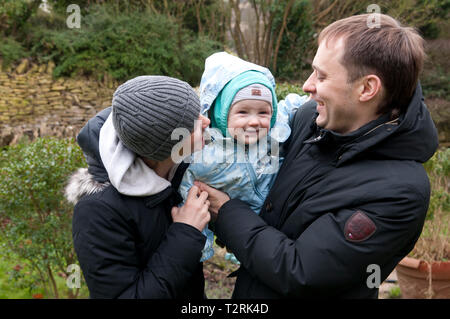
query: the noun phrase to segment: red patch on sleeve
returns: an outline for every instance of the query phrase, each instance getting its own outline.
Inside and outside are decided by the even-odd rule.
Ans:
[[[345,237],[348,241],[355,242],[360,242],[365,240],[369,238],[376,230],[376,226],[372,220],[364,213],[360,211],[356,211],[347,221],[344,228],[344,233]]]

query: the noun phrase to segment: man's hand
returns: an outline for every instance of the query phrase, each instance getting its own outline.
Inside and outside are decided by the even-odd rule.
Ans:
[[[208,193],[204,191],[201,191],[198,186],[193,185],[189,191],[185,204],[181,207],[173,207],[171,212],[173,220],[173,222],[178,222],[187,224],[192,226],[196,228],[200,231],[202,231],[210,220],[211,217],[209,211],[210,203],[208,199]]]
[[[226,203],[226,202],[230,200],[230,197],[225,193],[214,188],[213,188],[206,184],[198,181],[194,181],[194,185],[196,185],[203,192],[207,192],[208,194],[208,198],[210,203],[209,210],[212,214],[212,218],[214,221],[217,217],[218,212],[222,205]]]

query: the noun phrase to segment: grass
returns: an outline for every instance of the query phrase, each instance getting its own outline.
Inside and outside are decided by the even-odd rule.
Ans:
[[[27,262],[21,259],[16,255],[10,253],[7,255],[2,255],[0,259],[0,299],[30,299],[53,298],[53,296],[46,292],[42,286],[38,284],[36,285],[33,279],[35,274]],[[67,295],[66,276],[67,275],[59,273],[55,278],[55,279],[58,290],[64,299]],[[82,286],[79,293],[78,298],[88,298],[89,294],[86,285]],[[2,253],[6,250],[0,245]]]
[[[29,266],[26,262],[20,261],[18,257],[8,253],[8,256],[2,256],[0,260],[0,299],[32,299],[34,295],[36,297],[44,296],[44,288],[34,287],[28,282],[32,272],[30,271]],[[4,247],[2,247],[2,251],[4,251]],[[22,277],[22,281],[18,279]]]
[[[17,287],[15,283],[11,279],[10,273],[14,272],[13,268],[18,265],[4,258],[2,258],[0,264],[0,299],[28,299],[32,298],[32,293],[42,293],[42,291],[38,291],[30,292],[30,290],[26,288],[21,288]]]

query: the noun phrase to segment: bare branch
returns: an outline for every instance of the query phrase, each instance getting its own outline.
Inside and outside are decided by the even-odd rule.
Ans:
[[[327,15],[333,8],[338,2],[339,1],[335,0],[333,3],[317,15],[315,19],[316,24],[319,24],[321,19]]]
[[[239,28],[240,18],[238,19],[238,13],[235,12],[235,26],[233,29],[231,26],[231,18],[230,16],[229,23],[229,29],[236,47],[237,52],[238,56],[243,57],[243,51],[241,43],[239,36],[239,32],[236,30]],[[236,11],[235,1],[234,0],[230,0],[229,2],[231,10],[232,11]],[[239,12],[239,7],[237,11]]]
[[[274,73],[276,72],[277,60],[278,51],[280,46],[284,30],[286,27],[288,14],[293,4],[294,0],[290,0],[286,6],[284,12],[282,24],[282,26],[278,35],[278,36],[273,57],[273,66],[272,68]]]
[[[255,60],[256,64],[261,64],[261,60],[260,43],[259,39],[260,37],[259,33],[260,29],[260,11],[258,10],[258,6],[256,2],[256,0],[252,0],[251,2],[254,9],[255,14],[256,18],[256,32],[254,44]]]
[[[240,27],[241,18],[240,13],[239,2],[236,0],[230,0],[230,4],[233,6],[235,14],[235,34],[233,38],[234,38],[236,46],[241,48],[240,49],[241,54],[239,54],[239,49],[238,52],[239,56],[245,59],[250,59],[250,55],[249,52],[244,36]]]

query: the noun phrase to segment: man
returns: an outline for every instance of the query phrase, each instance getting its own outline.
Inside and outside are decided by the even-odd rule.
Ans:
[[[323,30],[318,39],[319,46],[312,65],[314,71],[304,84],[303,90],[311,95],[313,101],[308,102],[297,111],[292,124],[292,133],[286,144],[286,157],[259,216],[253,213],[246,204],[202,183],[195,183],[209,193],[210,211],[219,213],[215,224],[216,235],[241,261],[233,297],[238,298],[320,297],[360,298],[377,298],[378,290],[372,283],[382,282],[391,272],[400,260],[411,251],[421,232],[428,206],[430,193],[429,181],[422,164],[432,156],[438,146],[437,133],[423,99],[418,77],[424,58],[422,39],[413,29],[403,27],[389,16],[380,15],[380,27],[368,28],[368,15],[359,15],[337,21]]]

